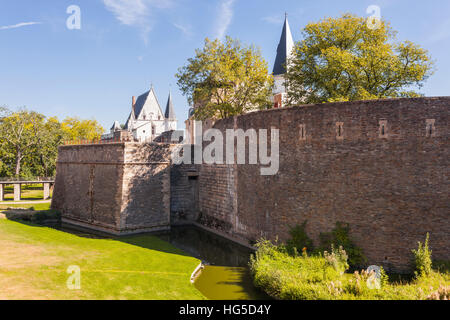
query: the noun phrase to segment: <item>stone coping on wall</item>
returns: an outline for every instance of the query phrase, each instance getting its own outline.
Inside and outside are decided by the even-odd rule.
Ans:
[[[100,147],[121,146],[125,146],[134,145],[138,146],[143,145],[161,145],[176,146],[180,144],[167,143],[163,142],[130,142],[122,141],[124,142],[120,142],[104,143],[105,144],[97,143],[75,144],[68,144],[59,146],[59,148],[64,148],[71,149],[69,148],[90,147]]]
[[[333,102],[310,104],[303,104],[292,106],[280,108],[275,108],[263,110],[260,110],[241,115],[238,117],[244,117],[255,113],[272,112],[279,112],[284,110],[288,110],[298,108],[309,108],[307,109],[317,108],[338,107],[340,106],[345,107],[355,105],[359,105],[363,104],[372,105],[381,104],[387,102],[405,102],[410,101],[414,102],[427,101],[431,101],[448,100],[450,103],[450,96],[437,96],[433,97],[428,97],[406,98],[389,98],[381,99],[363,100],[347,101]]]

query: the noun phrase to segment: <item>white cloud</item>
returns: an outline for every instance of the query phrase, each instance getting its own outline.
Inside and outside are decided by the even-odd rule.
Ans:
[[[177,23],[173,23],[173,26],[181,31],[184,35],[189,37],[193,34],[190,26],[189,25],[185,25]]]
[[[233,16],[234,12],[233,11],[233,5],[235,1],[236,0],[222,0],[221,5],[220,3],[219,13],[217,18],[217,22],[215,28],[215,38],[222,39],[225,35],[229,26],[231,23]]]
[[[41,24],[40,22],[21,22],[23,23],[19,23],[14,25],[2,26],[0,26],[0,30],[2,30],[18,28],[26,26]]]
[[[140,29],[145,40],[148,33],[152,29],[154,22],[151,16],[152,12],[152,9],[166,9],[172,7],[173,3],[173,0],[103,0],[106,9],[113,13],[120,22],[125,25],[137,27]]]

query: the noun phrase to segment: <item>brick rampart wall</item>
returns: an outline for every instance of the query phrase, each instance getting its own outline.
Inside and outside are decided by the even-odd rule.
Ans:
[[[235,128],[250,129],[265,129],[278,128],[280,133],[280,171],[274,176],[261,176],[259,165],[234,165],[202,166],[199,179],[200,206],[203,223],[229,233],[233,236],[253,241],[261,237],[287,239],[289,228],[308,220],[307,231],[317,245],[320,233],[330,231],[337,221],[349,223],[351,228],[351,237],[362,248],[370,263],[382,265],[391,270],[406,270],[409,266],[412,249],[430,233],[434,259],[450,259],[449,140],[450,97],[436,98],[400,99],[328,104],[262,111],[216,122],[214,126],[222,131]]]

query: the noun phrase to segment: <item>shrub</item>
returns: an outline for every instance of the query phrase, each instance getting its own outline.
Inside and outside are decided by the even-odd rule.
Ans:
[[[432,252],[429,248],[428,244],[429,240],[429,233],[427,233],[425,242],[423,245],[419,240],[417,250],[412,250],[414,257],[415,266],[416,272],[415,270],[416,277],[427,276],[431,274],[432,270],[432,261],[431,256]]]
[[[256,253],[251,259],[250,265],[255,285],[261,288],[271,296],[277,299],[297,300],[364,299],[401,300],[424,299],[449,299],[450,283],[450,273],[431,272],[430,276],[414,278],[409,282],[389,282],[388,276],[381,267],[380,272],[380,285],[372,286],[376,271],[357,271],[353,274],[341,273],[345,266],[346,254],[343,248],[336,249],[334,245],[331,253],[297,256],[290,256],[284,246],[275,245],[266,240],[260,240],[257,244],[258,249]]]
[[[326,285],[329,281],[336,281],[340,279],[340,274],[333,267],[329,266],[324,258],[320,256],[290,256],[282,246],[276,246],[266,240],[260,240],[256,245],[258,249],[255,255],[251,257],[250,266],[255,285],[264,289],[265,292],[278,299],[328,299],[332,297]]]
[[[380,281],[381,287],[384,287],[388,285],[389,283],[389,277],[388,275],[385,271],[383,267],[380,267]]]
[[[306,233],[305,228],[306,228],[307,220],[300,225],[297,225],[290,229],[289,233],[291,237],[286,244],[286,248],[289,254],[295,256],[300,251],[306,254],[306,250],[313,251],[313,243]]]
[[[427,300],[450,300],[450,286],[444,287],[446,286],[440,286],[439,289],[431,293],[427,298]]]
[[[347,264],[348,257],[345,251],[341,245],[338,249],[334,249],[334,245],[332,245],[332,250],[331,254],[326,251],[324,253],[324,257],[326,261],[327,265],[328,265],[334,268],[338,273],[342,275],[349,267],[348,262]]]
[[[355,268],[363,265],[366,261],[366,259],[362,252],[362,250],[353,243],[350,238],[349,235],[350,228],[349,225],[341,222],[337,222],[335,228],[331,232],[327,233],[321,233],[319,237],[320,239],[320,251],[330,250],[333,245],[337,247],[342,247],[348,255],[348,262],[351,267]]]
[[[345,291],[355,296],[359,296],[362,295],[368,291],[366,284],[370,274],[368,273],[364,270],[362,270],[361,273],[357,271],[353,272],[353,277],[349,280]]]

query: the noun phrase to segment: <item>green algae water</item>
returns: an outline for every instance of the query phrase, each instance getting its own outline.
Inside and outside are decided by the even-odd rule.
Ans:
[[[266,295],[256,288],[254,287],[250,273],[248,268],[244,267],[205,266],[200,276],[196,280],[194,284],[197,289],[205,296],[209,299],[216,300],[264,300],[269,299]]]
[[[160,236],[165,240],[179,248],[201,260],[205,266],[194,282],[195,287],[206,297],[213,300],[260,300],[271,299],[265,294],[254,286],[248,265],[250,256],[253,252],[253,250],[194,226],[187,226],[185,227],[173,227],[169,233]]]

